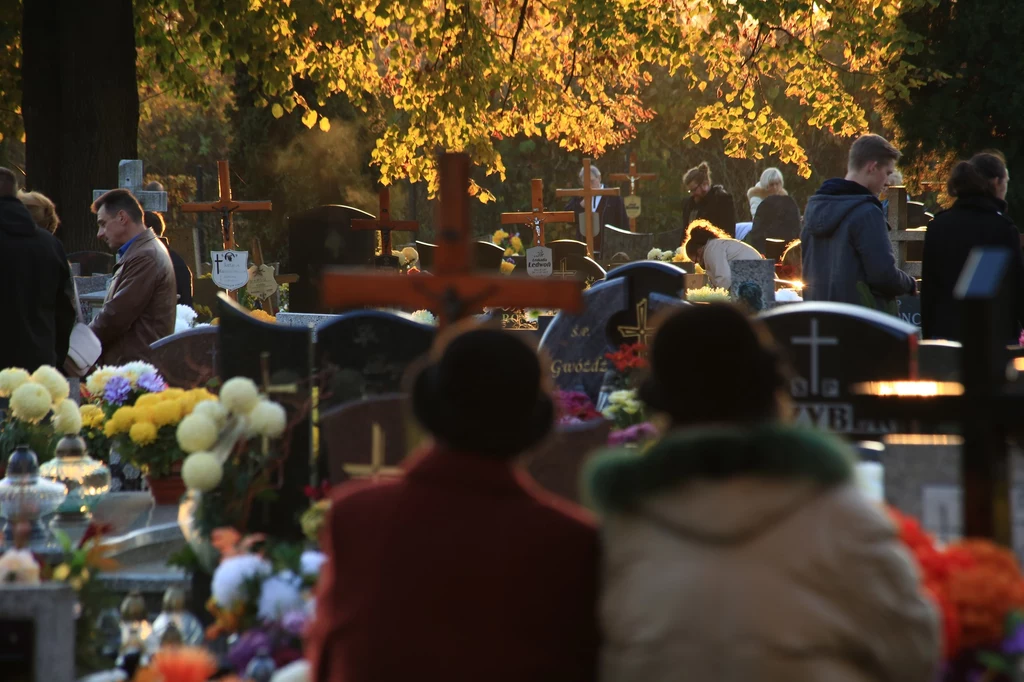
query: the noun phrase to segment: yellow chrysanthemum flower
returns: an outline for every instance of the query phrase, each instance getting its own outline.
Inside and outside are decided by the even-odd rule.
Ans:
[[[102,424],[104,420],[104,416],[103,412],[97,405],[91,404],[84,404],[79,407],[80,416],[83,424],[86,428],[94,428]]]
[[[10,398],[10,406],[12,415],[19,420],[31,423],[37,423],[50,412],[52,404],[51,395],[45,387],[35,382],[26,382],[13,391]]]
[[[61,401],[68,398],[70,394],[70,388],[68,383],[62,374],[53,367],[48,365],[42,365],[33,373],[32,378],[33,381],[43,386],[49,391],[53,404],[57,404]]]
[[[492,242],[500,245],[502,241],[508,238],[508,233],[502,229],[498,229],[492,236]]]
[[[109,421],[117,424],[121,431],[127,431],[129,427],[135,423],[135,407],[126,406],[120,408],[114,412]]]
[[[150,408],[152,421],[158,428],[164,426],[178,423],[183,416],[182,401],[163,401]]]
[[[8,368],[0,371],[0,397],[8,397],[19,387],[30,380],[30,375],[26,370],[19,368]]]
[[[150,406],[141,406],[136,405],[134,408],[133,417],[133,423],[154,423],[153,408]]]
[[[521,238],[518,236],[512,236],[510,239],[511,246],[517,253],[522,251],[523,245]]]
[[[139,422],[131,426],[129,432],[129,436],[132,442],[138,445],[143,446],[149,445],[155,441],[157,436],[157,428],[154,424],[147,422]]]
[[[125,432],[128,428],[124,425],[111,419],[103,425],[103,432],[106,437],[111,438]]]
[[[156,395],[162,396],[163,400],[176,400],[181,398],[186,392],[184,389],[178,388],[169,388],[164,391]]]
[[[135,407],[151,407],[163,401],[162,393],[145,393],[138,397],[135,403]]]
[[[54,413],[51,419],[54,430],[57,434],[64,435],[74,435],[79,433],[83,425],[80,412],[75,402],[69,399],[63,399],[54,409]]]
[[[515,264],[505,261],[500,262],[500,270],[501,274],[507,275],[512,273],[515,268]]]

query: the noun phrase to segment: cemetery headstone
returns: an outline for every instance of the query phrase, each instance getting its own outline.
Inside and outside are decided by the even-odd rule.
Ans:
[[[522,464],[534,480],[548,491],[563,498],[577,503],[581,502],[580,487],[580,472],[583,464],[594,451],[606,446],[612,423],[604,419],[597,419],[575,424],[558,425],[551,436],[547,439],[534,451],[524,456]]]
[[[566,239],[552,241],[547,244],[552,250],[552,258],[556,261],[560,259],[571,255],[582,257],[587,257],[586,244],[578,240]]]
[[[373,219],[372,215],[358,209],[339,205],[325,205],[288,217],[289,247],[289,264],[299,277],[298,281],[290,286],[290,310],[296,312],[335,312],[324,307],[320,300],[320,278],[324,267],[334,265],[373,266],[376,247],[376,234],[371,231],[351,230],[352,219]]]
[[[919,296],[904,295],[897,297],[898,311],[899,318],[903,321],[913,325],[919,329],[921,328],[921,300]]]
[[[753,282],[761,289],[762,299],[766,308],[771,306],[775,300],[775,272],[774,261],[768,260],[745,260],[741,261],[733,261],[729,264],[732,276],[730,288],[730,294],[736,301],[740,285],[746,282]]]
[[[353,230],[370,230],[379,231],[381,240],[381,255],[375,257],[375,265],[380,268],[397,270],[400,266],[400,262],[397,256],[393,256],[392,231],[414,232],[418,230],[418,223],[414,221],[399,221],[391,219],[390,206],[390,190],[384,185],[379,191],[379,216],[376,220],[354,219],[351,224]]]
[[[759,315],[787,357],[794,375],[789,386],[795,409],[797,422],[854,437],[875,437],[900,430],[900,424],[879,408],[853,409],[851,388],[855,383],[904,379],[910,375],[917,334],[916,328],[892,316],[860,306],[828,302],[807,302],[799,305],[782,306]]]
[[[604,279],[607,272],[595,261],[589,257],[570,254],[559,258],[555,261],[551,277],[561,279],[574,279],[578,281],[582,290]]]
[[[82,314],[82,318],[86,320],[91,320],[92,310],[92,304],[86,299],[81,298],[86,294],[94,294],[98,292],[104,292],[104,296],[111,277],[110,275],[97,275],[74,278],[75,288],[79,297],[78,303]]]
[[[119,188],[128,189],[140,203],[145,211],[153,211],[163,213],[167,212],[167,191],[147,191],[143,189],[144,185],[143,162],[139,160],[131,160],[123,159],[119,162],[118,175]],[[93,202],[109,190],[93,190]]]
[[[648,298],[650,294],[655,293],[678,297],[683,293],[685,272],[672,264],[654,261],[642,260],[618,267],[608,273],[607,280],[625,280],[627,284],[627,301],[625,306],[613,314],[609,320],[606,328],[609,342],[612,347],[617,347],[625,343],[637,343],[648,344],[653,333]]]
[[[603,237],[604,241],[602,255],[610,256],[620,253],[626,253],[632,261],[645,259],[655,243],[655,235],[651,233],[635,233],[628,230],[610,226],[606,226]]]
[[[472,261],[475,269],[485,271],[498,271],[504,255],[504,249],[491,242],[477,241],[473,243],[473,257]]]
[[[432,269],[434,262],[434,255],[437,249],[437,245],[427,242],[418,240],[413,244],[418,253],[420,258],[421,270],[428,271]]]
[[[660,232],[655,234],[654,247],[664,250],[675,250],[680,246],[685,235],[685,226]]]
[[[220,321],[218,328],[219,347],[217,352],[222,380],[238,376],[248,377],[263,386],[263,362],[268,363],[271,398],[283,403],[292,419],[296,408],[286,403],[293,402],[304,403],[309,400],[309,379],[311,375],[312,349],[311,333],[308,328],[283,326],[258,320],[222,294],[217,302]],[[296,515],[308,505],[303,490],[311,482],[311,422],[308,416],[293,430],[287,446],[288,456],[283,468],[283,483],[274,502],[260,502],[254,506],[249,530],[295,540],[301,539],[302,535]],[[277,393],[275,387],[292,387],[296,390],[289,394]]]
[[[208,314],[210,319],[216,316],[218,296],[223,291],[213,282],[212,277],[198,277],[194,279],[193,288],[193,308],[202,315]]]
[[[71,268],[71,272],[72,276],[77,277],[81,276],[81,264],[79,263],[71,262],[70,264]]]
[[[942,381],[959,381],[962,358],[962,347],[960,343],[952,341],[936,340],[923,340],[918,343],[917,355],[918,373],[919,378],[923,380]]]
[[[583,391],[596,401],[605,373],[610,365],[604,355],[610,349],[606,332],[609,320],[615,313],[624,309],[628,305],[629,285],[625,279],[614,279],[600,282],[583,292],[584,310],[576,316],[560,311],[548,326],[540,342],[540,348],[546,352],[551,376],[559,389]]]
[[[70,263],[78,264],[80,268],[81,276],[106,275],[110,275],[113,271],[116,260],[114,254],[92,251],[81,251],[72,253],[67,256]]]
[[[407,429],[409,425],[404,394],[390,393],[343,404],[326,411],[320,419],[320,427],[327,448],[320,458],[326,462],[327,475],[326,479],[332,486],[354,477],[393,474],[409,452]],[[383,448],[374,454],[373,431],[376,425],[384,435]]]
[[[170,386],[182,388],[192,388],[204,386],[219,375],[218,366],[218,329],[214,325],[186,330],[158,340],[150,346],[151,352],[147,360],[158,369]]]

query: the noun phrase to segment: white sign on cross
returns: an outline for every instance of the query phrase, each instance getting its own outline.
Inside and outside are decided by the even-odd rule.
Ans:
[[[838,337],[822,337],[818,335],[819,330],[817,317],[810,320],[810,335],[805,337],[792,337],[790,342],[794,345],[805,345],[810,347],[810,395],[814,396],[819,395],[819,386],[820,382],[819,371],[819,354],[821,346],[838,346]]]
[[[120,161],[118,170],[119,180],[119,188],[129,189],[142,206],[143,210],[163,213],[167,211],[167,191],[149,191],[143,190],[143,162],[139,160],[125,160]],[[93,202],[109,190],[93,190]]]

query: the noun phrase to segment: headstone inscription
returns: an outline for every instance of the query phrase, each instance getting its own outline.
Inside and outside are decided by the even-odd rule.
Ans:
[[[131,160],[123,159],[119,162],[118,173],[118,187],[129,190],[142,206],[143,210],[163,213],[167,212],[167,191],[144,191],[143,161],[135,159]],[[93,190],[93,202],[109,190]]]
[[[113,271],[116,260],[114,254],[92,251],[80,251],[68,254],[68,258],[69,262],[79,264],[81,276],[106,275],[110,275]]]
[[[325,479],[334,485],[354,477],[386,475],[397,473],[397,468],[409,452],[407,432],[409,422],[404,394],[390,393],[344,404],[326,411],[320,419],[320,427],[325,441],[326,451],[320,458],[326,462],[327,475]],[[383,435],[382,442],[374,443],[374,430]]]
[[[905,322],[913,325],[919,329],[921,328],[921,300],[919,296],[904,295],[897,297],[898,311],[899,318]]]
[[[290,419],[294,417],[299,404],[306,404],[310,398],[309,378],[311,374],[312,348],[311,332],[308,328],[283,326],[258,320],[222,294],[217,302],[220,321],[218,328],[219,346],[218,355],[222,380],[242,375],[253,380],[262,388],[266,379],[270,385],[270,397],[285,406]],[[281,483],[274,502],[259,502],[254,505],[249,530],[295,540],[301,539],[302,535],[296,516],[308,503],[302,490],[311,482],[311,421],[307,415],[293,430],[289,441],[282,445],[289,450],[280,477]],[[295,389],[285,395],[285,386]],[[265,365],[269,376],[264,376]]]
[[[584,308],[580,314],[558,313],[548,326],[540,342],[540,349],[546,352],[551,377],[559,389],[583,391],[596,402],[604,376],[610,365],[605,356],[609,346],[606,330],[610,319],[615,313],[624,309],[628,303],[628,282],[622,278],[600,282],[583,292]]]
[[[917,329],[889,315],[860,306],[827,302],[805,302],[776,308],[760,315],[779,346],[785,353],[795,376],[791,379],[789,389],[794,402],[797,422],[854,437],[875,437],[900,430],[901,426],[885,409],[853,409],[851,387],[861,382],[897,380],[910,376],[917,338]]]
[[[626,343],[637,343],[648,344],[653,334],[653,327],[650,323],[649,295],[653,293],[678,297],[683,293],[685,272],[680,268],[672,264],[654,261],[642,260],[618,267],[608,273],[607,280],[624,279],[627,284],[627,302],[624,308],[612,315],[608,322],[607,333],[610,345],[616,347]]]
[[[360,219],[373,220],[372,215],[358,209],[339,205],[325,205],[288,217],[289,245],[289,262],[300,278],[290,288],[290,310],[297,312],[340,312],[340,310],[325,308],[320,302],[320,279],[324,267],[334,265],[373,266],[376,247],[376,234],[371,231],[352,230],[352,221]]]
[[[556,495],[574,502],[581,502],[580,489],[580,469],[590,454],[606,445],[611,428],[611,422],[604,419],[596,419],[586,422],[557,426],[552,435],[534,450],[523,457],[521,464],[541,487]]]
[[[148,361],[158,369],[170,386],[188,389],[207,385],[210,381],[219,375],[218,360],[218,329],[214,325],[186,330],[158,340],[151,345]]]

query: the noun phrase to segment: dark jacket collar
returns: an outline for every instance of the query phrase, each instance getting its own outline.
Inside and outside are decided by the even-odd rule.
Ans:
[[[406,477],[412,482],[421,482],[457,490],[479,491],[484,490],[494,493],[528,496],[536,491],[537,485],[525,472],[517,469],[514,462],[478,455],[454,452],[435,445],[427,447],[413,455],[403,466],[407,470]]]
[[[0,197],[0,229],[11,235],[22,237],[28,237],[34,235],[37,228],[28,210],[20,200],[15,197]]]
[[[876,203],[881,206],[880,200],[867,188],[856,182],[848,180],[844,178],[832,178],[825,181],[815,194],[823,196],[840,196],[865,195],[873,198]]]
[[[590,461],[585,470],[584,479],[594,505],[602,512],[630,510],[650,496],[693,480],[722,480],[742,476],[763,477],[773,479],[805,479],[824,485],[835,485],[851,479],[856,457],[851,449],[830,434],[775,423],[745,428],[720,426],[686,430],[669,434],[638,457],[633,450],[614,450],[603,453]]]
[[[1005,201],[993,196],[985,195],[968,195],[958,197],[954,203],[953,208],[966,208],[979,210],[989,212],[993,212],[1005,215],[1007,208],[1007,204]]]

